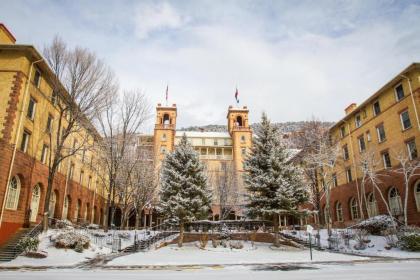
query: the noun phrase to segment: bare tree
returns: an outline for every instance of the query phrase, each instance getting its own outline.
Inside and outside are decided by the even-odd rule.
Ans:
[[[316,173],[317,183],[316,181],[317,187],[320,183],[323,189],[320,196],[320,200],[325,196],[326,205],[325,208],[326,209],[324,218],[326,223],[329,235],[331,235],[331,231],[332,221],[330,211],[330,191],[335,182],[337,174],[336,169],[338,162],[340,158],[340,150],[338,145],[330,142],[327,136],[319,138],[317,143],[314,147],[311,153],[310,153],[305,157],[305,161],[312,170],[312,172]]]
[[[226,220],[233,209],[234,210],[238,203],[239,199],[239,193],[237,179],[235,171],[231,162],[223,162],[220,167],[220,169],[216,171],[215,178],[215,188],[217,195],[218,202],[220,210],[220,220]]]
[[[411,181],[415,176],[420,175],[420,161],[416,160],[411,160],[409,155],[405,152],[400,150],[396,153],[394,157],[399,164],[399,168],[392,171],[403,176],[404,182],[404,206],[403,204],[404,222],[405,226],[409,225],[408,224],[407,215],[407,210],[409,191],[409,185]]]
[[[58,170],[60,165],[65,159],[74,155],[92,143],[97,135],[92,125],[96,113],[101,111],[104,107],[104,100],[106,96],[114,94],[116,91],[117,85],[112,71],[89,50],[78,47],[71,49],[68,48],[65,42],[56,36],[50,46],[44,47],[44,53],[45,59],[53,71],[52,83],[53,91],[51,100],[54,105],[56,110],[54,118],[56,120],[51,130],[46,131],[49,135],[48,178],[48,182],[45,199],[44,230],[48,229],[48,221],[46,218],[49,212],[49,204],[55,176]],[[77,138],[77,142],[73,140]]]
[[[362,171],[363,177],[363,187],[365,183],[370,183],[374,189],[380,196],[382,200],[386,207],[388,214],[392,221],[392,225],[394,229],[396,229],[396,225],[394,221],[390,207],[379,186],[381,182],[381,177],[386,176],[378,172],[378,168],[380,161],[376,159],[374,150],[369,150],[365,151],[361,158],[360,163],[360,167]],[[366,198],[365,196],[365,202],[367,206]]]
[[[144,94],[137,90],[124,92],[122,98],[115,97],[108,97],[105,101],[105,110],[102,112],[98,112],[98,126],[103,139],[100,143],[101,156],[100,160],[105,167],[106,172],[102,173],[104,183],[106,183],[108,193],[105,220],[113,222],[114,218],[114,212],[117,187],[118,181],[118,176],[120,176],[121,168],[128,168],[122,164],[127,155],[131,150],[132,145],[136,140],[136,136],[144,123],[150,116],[150,106]],[[109,230],[107,221],[105,224],[105,230]]]

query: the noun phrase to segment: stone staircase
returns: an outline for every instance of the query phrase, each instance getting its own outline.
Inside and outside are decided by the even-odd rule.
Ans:
[[[26,236],[31,232],[33,228],[22,228],[16,232],[12,238],[7,241],[4,245],[0,246],[0,262],[5,262],[10,261],[16,258],[22,251],[17,248],[17,245],[20,239]]]

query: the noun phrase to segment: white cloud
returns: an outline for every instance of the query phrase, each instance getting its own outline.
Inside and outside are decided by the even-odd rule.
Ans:
[[[136,34],[138,38],[143,39],[147,38],[152,32],[157,31],[161,31],[167,29],[176,29],[181,27],[186,23],[186,19],[180,16],[180,15],[173,6],[166,2],[162,2],[160,3],[156,2],[151,4],[143,4],[139,5],[136,9],[135,18],[135,25]]]

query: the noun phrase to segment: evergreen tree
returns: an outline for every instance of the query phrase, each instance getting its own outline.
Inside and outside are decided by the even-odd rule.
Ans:
[[[186,135],[184,134],[179,144],[175,149],[174,152],[167,155],[164,161],[161,174],[161,188],[160,197],[161,195],[160,209],[166,218],[172,222],[179,224],[180,232],[180,237],[177,245],[181,247],[183,242],[184,224],[199,219],[206,218],[210,209],[211,197],[211,193],[208,189],[207,182],[203,166],[200,162],[197,153],[193,150],[192,146],[188,143]]]
[[[271,125],[265,113],[262,116],[261,124],[256,131],[256,133],[250,153],[246,158],[244,164],[246,188],[248,192],[246,205],[248,215],[252,217],[259,217],[273,219],[275,238],[274,245],[278,247],[279,214],[292,214],[296,213],[298,204],[305,202],[308,198],[308,194],[304,183],[301,169],[289,161],[289,155],[279,136],[278,129]]]

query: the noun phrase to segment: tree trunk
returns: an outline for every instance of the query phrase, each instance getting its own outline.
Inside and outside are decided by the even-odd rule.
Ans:
[[[137,230],[139,229],[141,218],[141,211],[140,214],[136,212],[135,228]]]
[[[404,206],[404,225],[407,226],[408,224],[407,212],[408,196],[408,190],[409,190],[408,186],[409,184],[406,172],[404,172],[405,188]]]
[[[50,200],[53,184],[55,173],[51,171],[50,170],[48,178],[47,187],[44,205],[44,219],[46,219],[43,224],[43,230],[45,233],[48,229],[48,225],[49,209]]]
[[[108,195],[106,206],[104,220],[104,232],[108,232],[109,226],[108,219],[109,221],[110,213],[110,204],[111,196],[111,192],[109,192]]]
[[[184,223],[182,222],[181,221],[179,226],[181,227],[179,227],[180,231],[178,242],[178,247],[182,247],[183,243],[184,231]]]
[[[279,216],[277,213],[273,215],[273,219],[274,235],[274,241],[273,245],[276,247],[279,247]]]

